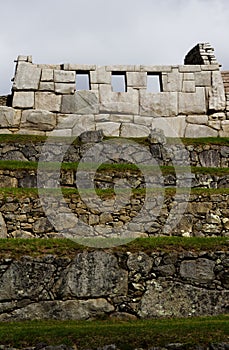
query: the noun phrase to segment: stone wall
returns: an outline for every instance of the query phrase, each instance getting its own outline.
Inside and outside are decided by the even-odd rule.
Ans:
[[[156,66],[136,65],[123,65],[103,66],[72,64],[50,65],[32,63],[32,56],[18,56],[12,91],[12,107],[0,106],[0,124],[2,133],[39,134],[69,136],[77,136],[84,131],[102,129],[106,136],[136,137],[147,136],[154,127],[162,129],[166,136],[189,137],[219,136],[224,137],[229,137],[229,122],[226,110],[226,100],[224,86],[219,65],[214,57],[213,50],[209,44],[200,44],[186,56],[185,65]],[[88,80],[88,87],[78,87],[77,79],[82,78],[82,73]],[[159,90],[149,89],[147,84],[154,78],[158,80]],[[120,90],[113,82],[118,75],[125,86]]]
[[[183,208],[185,198],[181,194],[175,198],[173,192],[165,195],[164,202],[157,217],[152,216],[152,208],[148,209],[148,214],[136,223],[132,222],[134,218],[140,213],[145,199],[144,193],[139,193],[131,196],[126,205],[120,210],[114,210],[109,212],[102,209],[94,210],[93,207],[88,207],[76,192],[68,193],[61,199],[47,196],[47,199],[49,207],[48,212],[56,212],[58,207],[59,219],[54,228],[48,219],[41,204],[39,197],[33,191],[11,196],[13,195],[1,193],[0,198],[0,217],[1,237],[26,238],[47,238],[69,236],[77,239],[81,237],[80,225],[76,227],[76,217],[82,222],[100,232],[100,237],[105,236],[114,229],[121,231],[124,225],[130,225],[130,229],[134,230],[136,237],[142,237],[166,235],[165,224],[168,219],[171,212],[176,213]],[[180,220],[174,228],[168,234],[183,237],[204,237],[229,236],[229,200],[227,192],[223,193],[218,193],[214,191],[199,190],[196,192],[191,193],[186,209]],[[153,199],[156,207],[160,198],[158,194],[154,192]],[[176,221],[176,215],[171,219]],[[66,205],[71,211],[66,210]],[[74,213],[74,218],[70,215]],[[114,232],[112,237],[116,237]]]
[[[33,258],[26,255],[17,260],[11,258],[0,260],[0,321],[9,321],[39,319],[83,320],[107,316],[111,317],[122,317],[131,319],[140,318],[183,317],[224,314],[228,312],[228,294],[229,282],[228,278],[229,256],[227,252],[174,252],[170,253],[158,252],[145,253],[117,252],[97,250],[86,250],[77,253],[74,258],[63,257],[59,258],[52,255]]]

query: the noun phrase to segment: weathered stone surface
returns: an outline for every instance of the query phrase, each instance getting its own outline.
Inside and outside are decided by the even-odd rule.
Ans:
[[[34,92],[23,92],[15,91],[13,96],[13,100],[12,105],[13,107],[22,108],[33,108],[34,106]]]
[[[30,63],[24,62],[20,62],[17,67],[16,74],[13,85],[13,90],[37,90],[39,86],[39,83],[41,75],[41,69]]]
[[[103,139],[104,135],[103,130],[99,130],[95,131],[86,131],[79,135],[79,138],[80,142],[84,143],[101,142]]]
[[[195,81],[183,81],[182,92],[186,93],[190,93],[188,92],[192,93],[196,92]]]
[[[172,72],[167,74],[167,86],[165,87],[165,91],[174,92],[181,92],[182,90],[182,73],[181,75],[178,71],[178,69],[173,69]]]
[[[189,285],[185,285],[181,283],[165,281],[159,279],[158,281],[153,281],[148,285],[147,290],[139,304],[138,315],[142,318],[167,317],[177,317],[200,316],[205,314],[207,307],[209,314],[214,315],[225,310],[226,310],[226,304],[222,305],[221,300],[222,296],[221,292],[213,290],[205,290]],[[227,298],[227,295],[225,291],[224,297]]]
[[[162,117],[166,117],[175,116],[178,114],[177,105],[177,93],[175,92],[151,93],[146,92],[144,91],[140,91],[140,115],[145,116]]]
[[[82,132],[89,131],[94,131],[95,129],[94,116],[90,115],[76,115],[76,122],[72,130],[72,136],[79,136]]]
[[[200,160],[201,166],[206,167],[219,167],[220,165],[220,158],[218,152],[213,150],[209,150],[207,151],[203,151],[200,155]]]
[[[55,83],[55,92],[59,94],[74,94],[76,87],[75,89],[75,84],[65,83]]]
[[[41,82],[39,86],[39,90],[42,91],[47,91],[54,92],[55,90],[54,82]]]
[[[147,74],[144,72],[127,72],[127,78],[128,86],[135,87],[146,87],[147,83]]]
[[[219,132],[219,136],[222,137],[229,137],[229,120],[226,120],[221,122],[222,131]]]
[[[48,111],[53,112],[58,112],[60,111],[61,103],[61,96],[50,92],[36,92],[35,95],[35,109]]]
[[[123,137],[145,137],[149,136],[150,130],[151,129],[147,127],[142,125],[138,125],[131,123],[122,123],[121,125],[120,136]]]
[[[111,73],[106,71],[105,66],[97,66],[97,67],[96,71],[91,71],[90,74],[90,78],[91,84],[111,84]]]
[[[204,88],[200,87],[197,87],[195,93],[178,93],[178,113],[187,115],[192,114],[206,114],[206,109],[205,92]]]
[[[12,128],[19,127],[21,118],[21,111],[17,110],[14,109],[10,107],[0,106],[0,127],[3,128]]]
[[[41,80],[41,81],[52,82],[53,82],[54,78],[54,70],[52,69],[46,69],[48,68],[44,69],[46,68],[42,69]]]
[[[214,279],[215,276],[214,273],[215,262],[211,260],[203,258],[200,258],[195,260],[196,261],[190,260],[184,261],[181,263],[180,270],[181,277],[182,277],[191,281],[201,283],[206,283]]]
[[[63,274],[62,283],[57,291],[58,294],[65,298],[72,297],[93,297],[121,295],[126,293],[128,284],[127,277],[127,272],[120,268],[117,263],[117,259],[113,255],[100,251],[96,251],[90,252],[79,253],[68,269],[66,273]]]
[[[69,113],[76,114],[98,114],[99,112],[99,103],[97,98],[95,94],[91,91],[78,91],[73,95],[64,95],[63,98],[61,107],[61,111],[62,113],[71,114]]]
[[[21,123],[22,127],[27,128],[34,129],[32,130],[50,131],[54,129],[56,125],[56,118],[55,114],[52,113],[47,111],[41,110],[29,110],[27,111],[23,111],[22,115],[22,119]]]
[[[141,273],[141,275],[145,275],[149,273],[150,272],[152,268],[153,262],[152,258],[151,258],[146,254],[142,252],[137,252],[139,253],[130,253],[127,261],[127,265],[129,269],[135,273]]]
[[[202,137],[217,137],[218,135],[218,134],[217,130],[215,130],[209,127],[210,126],[192,124],[188,124],[185,131],[185,137],[189,138]]]
[[[184,137],[185,130],[186,124],[185,120],[185,116],[180,116],[178,117],[156,118],[153,119],[152,125],[152,129],[156,129],[155,128],[162,130],[165,136],[168,137]]]
[[[116,137],[120,136],[120,129],[121,123],[109,122],[102,122],[100,123],[96,123],[96,129],[102,129],[105,136],[112,136]]]
[[[110,85],[106,85],[104,84],[99,86],[100,102],[99,109],[101,113],[109,113],[138,114],[139,112],[139,98],[138,91],[134,89],[129,88],[127,92],[113,92]]]
[[[7,229],[5,221],[3,217],[2,213],[0,213],[0,238],[7,238]]]
[[[207,125],[208,123],[208,116],[206,115],[190,115],[186,117],[186,121],[191,124]]]
[[[213,110],[218,111],[224,110],[226,105],[225,95],[224,86],[221,73],[220,71],[214,71],[216,72],[212,72],[212,83],[211,88],[209,94],[209,110]]]
[[[79,301],[75,300],[57,301],[45,301],[38,303],[33,303],[26,306],[20,308],[11,312],[10,314],[4,313],[0,316],[0,321],[7,321],[13,318],[15,321],[30,320],[52,319],[61,320],[86,320],[91,318],[104,316],[114,310],[114,307],[103,298],[97,298],[99,299],[83,300]]]
[[[206,71],[203,71],[194,73],[195,75],[195,82],[196,86],[202,87],[205,86],[211,86],[211,72]]]
[[[18,187],[18,183],[17,179],[10,176],[8,176],[0,175],[0,187],[7,188],[13,187],[14,188]]]
[[[75,72],[71,71],[67,72],[69,71],[54,70],[54,82],[57,83],[75,83],[75,81],[76,77]]]

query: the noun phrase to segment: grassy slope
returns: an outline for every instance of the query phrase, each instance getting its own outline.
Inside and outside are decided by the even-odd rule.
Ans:
[[[84,349],[100,347],[104,345],[115,344],[122,350],[132,350],[135,348],[163,345],[176,342],[190,344],[191,348],[195,344],[207,344],[210,342],[228,341],[229,331],[228,324],[229,316],[225,316],[182,319],[145,320],[129,321],[113,321],[111,320],[95,321],[37,321],[6,323],[0,323],[0,344],[6,344],[23,347],[34,345],[40,342],[44,342],[48,344],[55,345],[61,344],[74,345],[79,349]]]

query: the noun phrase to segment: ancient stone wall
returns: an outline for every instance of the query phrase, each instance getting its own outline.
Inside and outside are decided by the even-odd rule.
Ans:
[[[0,127],[2,133],[41,134],[60,136],[77,136],[84,131],[102,129],[106,136],[136,137],[147,136],[154,127],[162,129],[166,136],[189,137],[219,136],[224,137],[229,137],[229,122],[227,112],[225,91],[219,65],[214,57],[213,48],[208,44],[199,44],[186,56],[185,65],[156,66],[136,65],[123,65],[103,66],[72,64],[50,65],[32,63],[32,56],[18,56],[13,86],[12,107],[0,106]],[[156,89],[152,82],[154,78],[158,83]],[[121,83],[117,84],[117,79],[120,79]],[[84,82],[80,81],[83,77]]]
[[[125,317],[131,319],[139,318],[184,317],[207,315],[218,315],[228,312],[228,293],[229,283],[227,271],[229,264],[229,255],[225,252],[198,252],[165,253],[155,252],[149,253],[111,252],[94,250],[88,251],[84,250],[76,254],[74,258],[63,257],[59,258],[51,255],[33,258],[25,256],[20,259],[0,259],[0,321],[43,319],[79,320],[105,316],[116,317]]]

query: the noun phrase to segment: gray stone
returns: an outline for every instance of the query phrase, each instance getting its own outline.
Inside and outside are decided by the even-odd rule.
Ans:
[[[209,282],[215,278],[214,272],[215,262],[211,260],[203,258],[198,258],[200,259],[192,260],[187,260],[182,262],[180,268],[180,273],[182,278],[190,280],[194,282],[202,283],[206,283]]]
[[[175,92],[152,93],[150,93],[140,90],[140,115],[144,116],[161,117],[166,117],[175,116],[178,114],[177,105],[177,93]]]
[[[185,137],[190,138],[207,137],[217,137],[218,135],[218,134],[217,130],[215,130],[209,127],[204,125],[188,124],[185,131]]]
[[[138,125],[131,123],[122,123],[121,125],[120,136],[123,137],[148,137],[150,132],[150,128],[147,127],[142,125]]]
[[[3,128],[10,128],[19,127],[21,118],[21,111],[14,109],[10,107],[0,106],[0,127]]]
[[[208,123],[208,116],[206,115],[190,115],[186,117],[187,124],[188,123],[192,124],[207,125]]]
[[[214,315],[220,313],[224,313],[226,310],[226,304],[222,305],[220,300],[228,297],[226,292],[223,291],[209,290],[198,288],[191,285],[185,285],[182,283],[171,281],[164,281],[160,279],[156,281],[151,281],[145,293],[138,306],[138,316],[141,318],[168,317],[183,317],[207,315]]]
[[[191,92],[196,92],[195,83],[194,81],[183,81],[182,92],[188,93]]]
[[[95,129],[94,115],[75,115],[76,122],[72,130],[72,136],[79,136],[82,132],[89,131],[94,131]]]
[[[7,238],[7,229],[5,221],[3,216],[1,212],[0,215],[0,238]]]
[[[225,109],[226,104],[225,95],[224,86],[221,73],[220,71],[215,71],[217,72],[212,72],[212,83],[211,88],[209,94],[209,110],[222,111]]]
[[[147,83],[147,74],[144,72],[127,72],[127,82],[128,86],[135,87],[146,87]]]
[[[57,83],[75,83],[76,76],[74,71],[68,71],[54,70],[54,82]]]
[[[111,73],[106,71],[105,66],[97,66],[96,70],[90,72],[90,80],[91,84],[111,84]]]
[[[33,108],[34,106],[34,92],[29,92],[31,91],[26,92],[23,92],[15,91],[13,95],[13,99],[12,106],[18,108]]]
[[[61,94],[74,94],[75,90],[76,89],[75,84],[65,83],[55,83],[55,92]]]
[[[79,298],[88,297],[102,297],[116,295],[116,296],[126,294],[128,286],[127,272],[120,268],[117,263],[117,259],[113,255],[100,251],[86,252],[87,251],[78,254],[67,270],[63,275],[62,279],[62,283],[58,289],[57,287],[57,292],[65,298],[71,297],[81,297]]]
[[[194,73],[195,75],[195,82],[196,86],[203,87],[207,86],[211,86],[211,72],[206,71],[203,71]]]
[[[96,123],[96,129],[102,129],[105,136],[112,136],[116,137],[120,136],[120,129],[121,123],[109,122],[102,122],[100,123]]]
[[[0,321],[7,321],[13,318],[15,321],[30,320],[39,320],[44,319],[48,320],[52,319],[61,320],[85,320],[96,317],[100,316],[104,316],[108,313],[112,312],[115,308],[108,302],[102,298],[87,300],[76,301],[78,300],[54,301],[43,301],[38,303],[36,302],[20,308],[13,311],[9,314],[5,313],[0,316]]]
[[[226,120],[221,122],[222,131],[219,132],[219,136],[222,137],[229,137],[229,120]]]
[[[135,273],[139,272],[142,274],[140,275],[145,275],[149,273],[152,268],[153,263],[152,258],[151,258],[146,254],[142,252],[138,252],[140,253],[131,253],[128,258],[127,263],[128,268]]]
[[[86,131],[79,135],[79,141],[82,143],[93,143],[102,142],[104,136],[103,131],[104,130],[99,130],[95,131]]]
[[[38,90],[39,86],[39,83],[41,75],[41,68],[38,68],[34,65],[30,63],[24,62],[20,62],[17,67],[16,74],[13,85],[13,90]]]
[[[58,112],[60,111],[61,101],[61,96],[51,92],[36,92],[35,95],[35,109],[48,111],[53,112]]]
[[[182,90],[182,78],[183,78],[182,74],[178,72],[178,69],[173,69],[172,72],[167,74],[167,86],[166,86],[164,91],[175,92],[181,92]]]
[[[206,114],[205,90],[205,89],[201,87],[197,87],[195,93],[178,93],[178,109],[179,114],[183,114],[187,115],[194,114]]]
[[[42,69],[41,80],[41,81],[52,82],[53,82],[54,78],[54,73],[53,69]]]
[[[41,110],[29,110],[27,111],[23,111],[22,115],[22,119],[21,123],[22,127],[27,128],[34,129],[32,130],[50,131],[54,129],[56,125],[56,115],[50,112]]]
[[[39,90],[42,91],[47,91],[54,92],[55,88],[54,86],[54,82],[41,82],[39,86]]]
[[[96,96],[93,92],[89,91],[78,91],[73,95],[64,95],[63,98],[61,107],[61,111],[62,113],[71,114],[98,114],[99,112],[99,102]]]
[[[219,167],[220,165],[220,158],[219,153],[215,150],[208,150],[201,152],[199,155],[200,163],[202,167]]]
[[[159,129],[164,133],[165,137],[184,137],[185,129],[186,125],[185,116],[180,116],[176,117],[158,118],[154,118],[152,124],[152,129]]]

